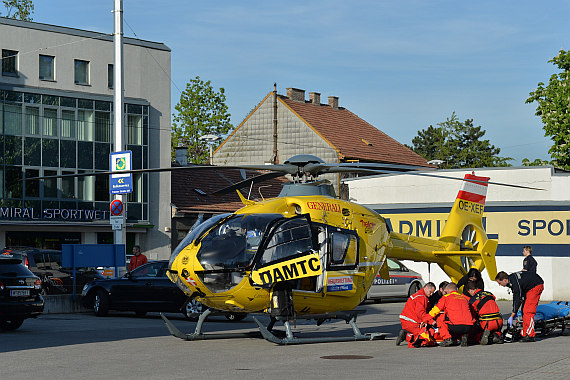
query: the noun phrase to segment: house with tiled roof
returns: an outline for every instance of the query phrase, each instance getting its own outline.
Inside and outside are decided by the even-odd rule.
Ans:
[[[328,104],[321,104],[321,94],[311,91],[307,101],[304,89],[287,88],[287,96],[279,95],[276,91],[270,92],[216,150],[213,156],[213,164],[218,165],[280,163],[297,154],[313,154],[329,163],[350,162],[362,162],[385,163],[431,167],[425,159],[347,109],[339,106],[339,98],[335,96],[328,96]],[[338,190],[340,179],[339,175],[329,175],[329,179]]]

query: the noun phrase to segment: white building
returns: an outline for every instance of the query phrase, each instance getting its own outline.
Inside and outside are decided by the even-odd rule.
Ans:
[[[460,170],[437,170],[438,175],[463,178],[464,174],[474,171],[477,175],[491,177],[489,181],[540,188],[545,190],[532,190],[490,185],[487,194],[484,218],[487,234],[499,242],[496,258],[498,269],[511,273],[522,269],[522,247],[530,244],[533,248],[533,255],[538,263],[537,273],[546,281],[542,300],[570,300],[570,205],[570,173],[556,170],[551,167],[509,167]],[[437,238],[460,188],[460,181],[415,176],[403,174],[370,177],[346,180],[351,200],[365,205],[375,210],[385,217],[394,231],[407,234]],[[410,268],[421,273],[425,281],[430,280],[436,283],[449,279],[437,265],[429,266],[425,263],[405,262]],[[506,291],[488,278],[485,271],[484,276],[487,291],[491,291],[499,298],[511,299]]]
[[[0,76],[0,147],[2,160],[0,164],[0,246],[33,246],[43,248],[60,248],[63,243],[113,243],[113,236],[109,221],[109,176],[22,182],[21,178],[109,170],[109,154],[112,150],[114,48],[112,35],[51,25],[0,18],[0,48],[2,52],[2,72]],[[161,43],[124,38],[125,139],[127,148],[133,155],[133,168],[170,167],[170,49]],[[170,237],[165,232],[170,225],[170,175],[154,173],[134,176],[134,192],[127,197],[127,253],[135,243],[140,245],[149,258],[167,258],[170,254]]]

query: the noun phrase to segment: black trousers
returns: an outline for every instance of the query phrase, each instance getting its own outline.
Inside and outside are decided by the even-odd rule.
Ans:
[[[448,325],[449,331],[452,336],[453,339],[457,339],[461,337],[462,335],[470,333],[472,329],[472,325]]]

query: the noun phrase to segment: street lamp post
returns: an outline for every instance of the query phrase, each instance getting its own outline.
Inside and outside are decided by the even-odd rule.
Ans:
[[[209,134],[199,137],[199,140],[204,141],[209,145],[209,164],[212,165],[213,163],[213,143],[221,139],[221,137],[213,134]]]

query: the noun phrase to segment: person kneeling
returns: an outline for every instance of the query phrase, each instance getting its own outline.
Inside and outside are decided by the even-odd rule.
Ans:
[[[475,282],[470,281],[464,286],[470,297],[469,304],[476,319],[473,331],[473,340],[480,343],[482,345],[486,345],[492,343],[502,343],[501,335],[501,331],[503,324],[503,319],[495,297],[492,293],[480,289]]]
[[[433,340],[426,328],[420,325],[426,317],[429,303],[428,298],[435,292],[435,286],[432,282],[428,282],[424,287],[414,294],[409,297],[399,317],[402,327],[395,344],[399,345],[405,339],[408,343],[408,347],[417,347],[434,344]]]
[[[439,344],[442,346],[448,346],[455,345],[458,340],[461,339],[461,346],[468,346],[468,338],[473,326],[474,320],[469,305],[468,298],[462,294],[458,293],[458,289],[456,283],[449,283],[445,289],[446,293],[431,310],[423,321],[426,324],[434,325],[436,317],[442,312],[445,312],[445,317],[442,323],[437,325],[439,333],[444,340]]]

